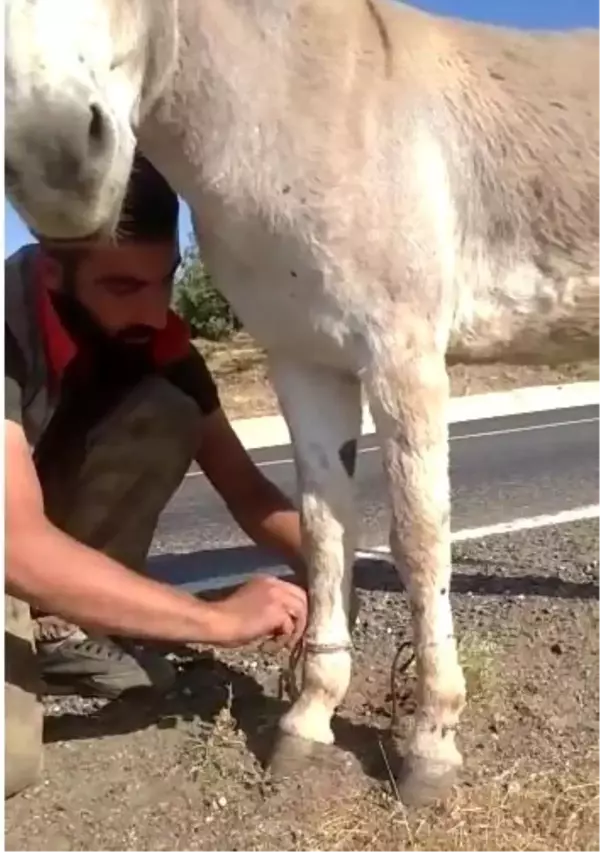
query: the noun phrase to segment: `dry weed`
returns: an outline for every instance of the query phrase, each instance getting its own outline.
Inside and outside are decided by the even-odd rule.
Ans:
[[[265,353],[248,334],[242,332],[235,335],[232,340],[221,343],[202,340],[197,341],[197,346],[205,357],[218,385],[224,409],[230,418],[237,418],[279,413],[278,403],[267,376]],[[530,365],[526,366],[494,364],[454,365],[449,367],[452,395],[457,396],[510,389],[516,387],[584,381],[598,381],[599,373],[598,360],[569,364],[556,368],[544,365]]]
[[[367,795],[359,793],[331,804],[324,813],[315,814],[315,820],[298,839],[297,849],[358,850],[493,850],[598,850],[598,791],[597,764],[590,761],[566,768],[561,772],[526,774],[520,761],[500,775],[483,780],[477,787],[459,786],[446,803],[418,812],[408,811],[392,796],[373,790]]]

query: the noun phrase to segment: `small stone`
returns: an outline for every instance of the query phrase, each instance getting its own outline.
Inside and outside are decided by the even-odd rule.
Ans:
[[[489,728],[490,732],[494,734],[498,734],[498,729],[499,731],[498,724],[496,720],[497,719],[492,719],[492,720],[489,724]]]
[[[209,816],[206,816],[205,821],[207,823],[212,823],[214,819],[215,818],[211,815],[207,815]]]
[[[227,800],[226,797],[222,796],[218,798],[217,803],[220,808],[225,808],[227,804]]]

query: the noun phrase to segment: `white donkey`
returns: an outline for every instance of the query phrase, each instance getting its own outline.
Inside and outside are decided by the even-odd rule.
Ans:
[[[379,434],[392,507],[391,549],[410,598],[417,667],[417,710],[399,781],[406,802],[442,795],[462,761],[454,734],[465,697],[449,597],[451,567],[447,419],[449,391],[445,360],[553,360],[598,351],[598,57],[596,32],[531,34],[445,19],[387,0],[6,0],[6,173],[8,194],[29,225],[43,234],[61,239],[113,232],[137,142],[193,209],[206,263],[247,328],[268,351],[274,384],[294,440],[312,600],[301,694],[282,719],[278,755],[310,757],[310,743],[333,744],[331,718],[349,687],[351,664],[348,606],[356,532],[351,481],[364,387]]]

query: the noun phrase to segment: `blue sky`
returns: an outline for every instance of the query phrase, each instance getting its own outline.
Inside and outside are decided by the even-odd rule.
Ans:
[[[503,24],[539,28],[553,28],[560,29],[573,26],[587,26],[598,27],[598,13],[599,9],[597,0],[412,0],[413,4],[429,10],[471,19]],[[5,198],[5,258],[25,243],[31,241],[31,235]],[[187,242],[191,229],[189,211],[183,204],[180,216],[180,230],[183,242]]]

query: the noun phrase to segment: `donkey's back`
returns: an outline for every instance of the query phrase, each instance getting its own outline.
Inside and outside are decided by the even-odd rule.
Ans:
[[[453,314],[450,359],[552,360],[597,353],[598,337],[598,39],[596,31],[580,30],[563,33],[523,32],[433,16],[413,8],[379,0],[370,7],[382,42],[378,80],[382,127],[389,126],[384,158],[388,165],[395,221],[413,229],[416,244],[436,254]],[[399,201],[410,185],[421,200],[410,212]]]

